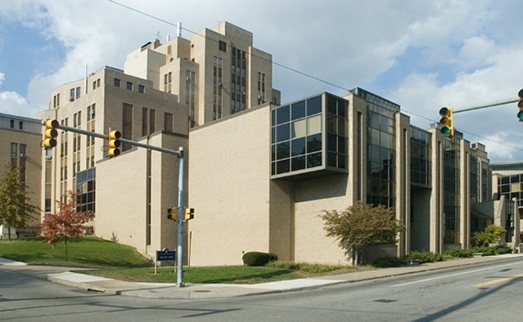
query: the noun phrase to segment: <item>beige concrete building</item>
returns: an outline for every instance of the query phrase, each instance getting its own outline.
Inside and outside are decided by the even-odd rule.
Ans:
[[[129,54],[122,70],[106,67],[56,89],[51,93],[48,110],[39,114],[38,119],[52,118],[67,126],[106,134],[112,129],[121,131],[123,138],[172,150],[185,149],[186,169],[184,181],[186,189],[185,205],[195,209],[195,218],[185,224],[184,261],[191,265],[240,265],[243,253],[251,251],[273,252],[283,261],[330,263],[346,263],[350,257],[336,240],[326,237],[320,214],[323,210],[341,210],[360,200],[370,204],[381,204],[395,209],[396,218],[405,224],[406,230],[399,235],[397,244],[381,246],[364,255],[365,260],[384,255],[402,256],[412,250],[440,252],[450,248],[470,247],[472,233],[489,222],[492,211],[480,209],[491,197],[489,161],[483,144],[469,144],[458,131],[451,139],[440,133],[437,124],[426,130],[412,126],[397,104],[358,87],[341,98],[326,92],[280,106],[280,93],[272,88],[272,56],[253,47],[253,34],[226,22],[212,29],[205,29],[186,39],[179,36],[162,44],[158,40],[148,43]],[[96,212],[91,228],[94,235],[136,247],[141,252],[153,255],[156,250],[177,248],[177,225],[167,218],[167,208],[177,208],[178,158],[173,155],[123,144],[121,156],[107,158],[107,141],[63,130],[59,135],[57,147],[40,155],[41,172],[40,199],[46,214],[56,212],[54,200],[59,199],[69,190],[78,191],[86,209]]]
[[[272,56],[253,47],[253,34],[226,22],[212,29],[205,29],[189,38],[177,37],[162,45],[158,39],[144,45],[128,55],[123,70],[108,67],[86,74],[85,78],[60,86],[51,93],[48,110],[42,112],[36,117],[56,119],[64,126],[105,134],[111,129],[121,131],[122,138],[175,150],[182,146],[187,149],[189,128],[219,119],[269,101],[279,102],[279,92],[272,89]],[[41,203],[46,215],[57,211],[55,200],[62,200],[67,191],[72,190],[80,194],[86,210],[94,211],[95,215],[91,230],[95,235],[132,245],[142,252],[151,253],[159,249],[176,246],[174,224],[165,218],[167,208],[176,207],[176,185],[178,176],[175,157],[153,153],[125,144],[121,145],[122,155],[114,159],[107,158],[107,144],[104,140],[68,131],[60,131],[57,148],[48,151],[40,160],[46,169],[42,182]],[[124,193],[117,193],[123,184],[126,188]]]
[[[40,205],[42,170],[42,165],[41,160],[43,153],[41,146],[42,137],[41,132],[42,127],[39,121],[35,119],[0,113],[0,167],[2,174],[6,166],[17,167],[20,169],[20,176],[21,182],[25,184],[29,193],[30,203],[36,206]],[[21,237],[26,236],[36,236],[39,230],[40,224],[39,218],[35,213],[35,219],[28,223],[28,227],[24,228],[20,228],[12,231],[12,235]],[[5,231],[0,227],[0,236]]]
[[[350,258],[334,239],[326,237],[319,214],[324,210],[341,210],[360,200],[373,204],[382,204],[395,209],[397,218],[406,224],[406,231],[399,236],[398,244],[374,250],[374,256],[393,255],[401,256],[412,250],[440,252],[450,248],[466,248],[470,246],[471,207],[481,189],[478,185],[478,156],[488,161],[481,145],[470,145],[458,132],[451,140],[443,135],[435,127],[427,131],[410,126],[408,116],[401,113],[398,105],[358,88],[342,98],[326,93],[280,106],[269,104],[190,131],[189,204],[196,209],[195,219],[189,225],[191,265],[240,265],[242,254],[251,251],[274,252],[283,261],[331,263],[346,263]],[[228,137],[226,144],[219,138]]]

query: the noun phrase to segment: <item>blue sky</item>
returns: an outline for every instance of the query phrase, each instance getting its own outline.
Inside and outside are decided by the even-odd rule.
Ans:
[[[228,21],[252,32],[255,47],[273,54],[273,86],[281,91],[284,103],[326,91],[343,96],[348,88],[360,87],[400,104],[403,112],[411,117],[411,123],[423,129],[439,119],[438,110],[449,103],[456,109],[513,98],[523,86],[523,43],[521,39],[523,2],[516,0],[454,0],[442,1],[368,0],[284,0],[248,1],[242,0],[205,1],[191,0],[73,0],[67,1],[27,0],[0,1],[0,112],[32,117],[48,106],[50,92],[59,85],[82,78],[87,64],[90,72],[107,65],[122,69],[127,54],[158,36],[161,41],[176,34],[176,23],[182,22],[184,38],[204,28],[212,28],[221,21]],[[514,103],[455,115],[455,126],[469,141],[485,143],[491,161],[523,160],[523,124],[516,120],[517,107]],[[280,64],[326,81],[321,82],[281,67]],[[144,12],[148,16],[126,8],[122,5]]]

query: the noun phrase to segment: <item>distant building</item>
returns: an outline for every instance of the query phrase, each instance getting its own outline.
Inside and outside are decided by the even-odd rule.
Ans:
[[[30,203],[36,206],[40,206],[41,201],[40,197],[41,193],[42,171],[41,160],[43,153],[41,145],[42,137],[42,126],[39,120],[7,114],[0,113],[0,146],[0,173],[4,172],[6,166],[16,167],[20,169],[20,181],[25,184],[29,193]],[[40,228],[40,218],[35,214],[35,219],[29,222],[29,227],[18,229],[12,232],[15,236],[36,236]]]

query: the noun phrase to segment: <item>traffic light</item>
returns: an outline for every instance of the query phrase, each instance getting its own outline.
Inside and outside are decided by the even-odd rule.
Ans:
[[[44,136],[43,145],[46,149],[53,148],[57,145],[56,139],[55,139],[58,135],[58,131],[55,129],[59,126],[59,122],[57,120],[53,120],[48,118],[45,122],[45,129]]]
[[[186,221],[190,220],[194,218],[194,208],[185,208],[184,219]]]
[[[523,89],[521,89],[518,93],[519,98],[518,105],[519,111],[517,115],[519,122],[523,122]]]
[[[120,150],[119,148],[121,144],[120,137],[121,139],[121,133],[118,131],[114,130],[110,130],[108,137],[108,156],[112,158],[117,156],[120,155]]]
[[[167,213],[167,218],[171,220],[177,221],[177,210],[172,208],[168,208],[167,211],[168,215]]]
[[[441,133],[451,138],[454,134],[453,120],[452,115],[453,113],[451,105],[447,107],[444,107],[440,109],[439,113],[442,118],[441,117],[440,123],[442,127],[441,128]]]

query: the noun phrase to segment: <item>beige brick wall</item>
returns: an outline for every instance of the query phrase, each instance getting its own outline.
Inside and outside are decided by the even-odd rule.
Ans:
[[[270,110],[268,105],[260,108],[241,113],[236,117],[227,118],[217,123],[195,129],[190,134],[189,191],[189,206],[195,209],[195,219],[190,222],[189,231],[192,237],[191,244],[191,265],[197,266],[206,265],[242,265],[242,253],[252,251],[269,251],[270,169]]]

